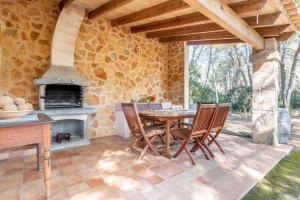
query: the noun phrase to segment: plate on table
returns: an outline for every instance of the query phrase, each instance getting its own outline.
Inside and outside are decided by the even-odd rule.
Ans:
[[[0,110],[0,120],[7,119],[17,118],[25,116],[32,112],[34,110],[28,110],[12,111],[5,111],[1,109]]]

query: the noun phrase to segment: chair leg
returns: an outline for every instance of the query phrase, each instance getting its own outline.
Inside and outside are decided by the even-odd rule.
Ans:
[[[152,151],[153,151],[156,156],[159,156],[160,155],[158,151],[152,144],[152,142],[158,137],[156,136],[153,137],[149,139],[148,140],[148,144],[147,144]]]
[[[216,137],[215,137],[211,135],[209,135],[211,138],[210,142],[208,144],[209,147],[212,143],[213,141],[215,143],[223,154],[225,154],[225,153],[220,144],[217,142]]]
[[[139,160],[141,160],[145,155],[145,154],[147,151],[149,147],[149,145],[146,145],[146,146],[142,152],[141,153],[138,159]]]
[[[188,155],[192,163],[192,165],[196,165],[196,162],[190,151],[185,147],[184,149]]]
[[[198,145],[198,149],[199,147],[204,154],[207,160],[210,160],[207,154],[207,153],[200,142],[198,141],[197,140]]]
[[[197,139],[195,139],[194,142],[194,144],[192,148],[191,147],[191,152],[195,153],[194,152],[200,147],[197,146],[199,146],[197,142]]]
[[[159,137],[163,144],[165,144],[165,142],[162,135],[159,135]]]
[[[213,154],[205,142],[203,142],[204,146],[207,150],[211,157],[214,158],[214,155]]]
[[[179,156],[180,153],[184,150],[185,146],[182,144],[184,143],[183,140],[177,138],[177,139],[181,145],[179,149],[175,154],[173,157],[175,157],[175,158]]]

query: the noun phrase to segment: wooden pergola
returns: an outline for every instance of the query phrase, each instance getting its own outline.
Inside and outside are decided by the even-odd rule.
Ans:
[[[130,27],[132,33],[146,32],[146,38],[159,38],[159,42],[185,41],[189,44],[210,44],[235,43],[244,42],[252,45],[255,49],[260,50],[264,48],[264,39],[274,37],[279,41],[286,40],[298,30],[300,26],[300,18],[294,0],[166,0],[153,0],[149,1],[145,0],[62,0],[60,6],[62,8],[71,4],[75,4],[85,8],[89,18],[93,19],[101,16],[110,20],[113,27],[118,26],[125,26]]]

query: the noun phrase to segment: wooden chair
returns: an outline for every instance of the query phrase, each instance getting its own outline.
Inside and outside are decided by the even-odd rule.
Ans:
[[[136,103],[136,107],[138,111],[149,110],[150,110],[149,103]]]
[[[221,132],[224,126],[230,109],[231,105],[232,104],[226,103],[222,104],[218,104],[218,108],[216,116],[216,118],[213,125],[212,126],[211,132],[209,135],[209,141],[207,145],[209,146],[213,143],[215,143],[218,147],[222,153],[225,153],[221,146],[220,145],[216,140],[219,135]]]
[[[139,146],[143,145],[144,147],[140,154],[139,159],[142,159],[145,155],[148,150],[152,151],[155,155],[159,155],[159,152],[157,148],[153,143],[156,139],[157,139],[164,133],[164,129],[160,129],[155,127],[146,127],[144,128],[141,122],[136,105],[133,103],[122,103],[121,105],[130,130],[133,137],[133,141],[130,148],[132,150]]]
[[[192,164],[195,165],[196,163],[190,151],[187,146],[190,140],[194,140],[194,145],[193,150],[201,149],[207,159],[209,159],[207,153],[212,154],[209,149],[205,142],[205,140],[208,136],[210,132],[213,123],[214,123],[216,112],[217,106],[214,104],[204,105],[206,104],[198,104],[197,108],[197,112],[191,128],[181,128],[173,129],[171,130],[171,134],[179,141],[180,145],[180,147],[173,157],[175,157],[179,156],[182,151],[185,150],[191,160]]]
[[[150,109],[153,110],[162,110],[163,108],[162,104],[158,102],[150,102],[149,105]]]

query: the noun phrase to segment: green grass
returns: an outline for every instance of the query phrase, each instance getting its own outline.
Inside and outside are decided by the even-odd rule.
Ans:
[[[245,200],[300,200],[300,152],[298,149],[297,151],[293,151],[286,157],[276,165],[268,175],[253,189],[242,199]]]

